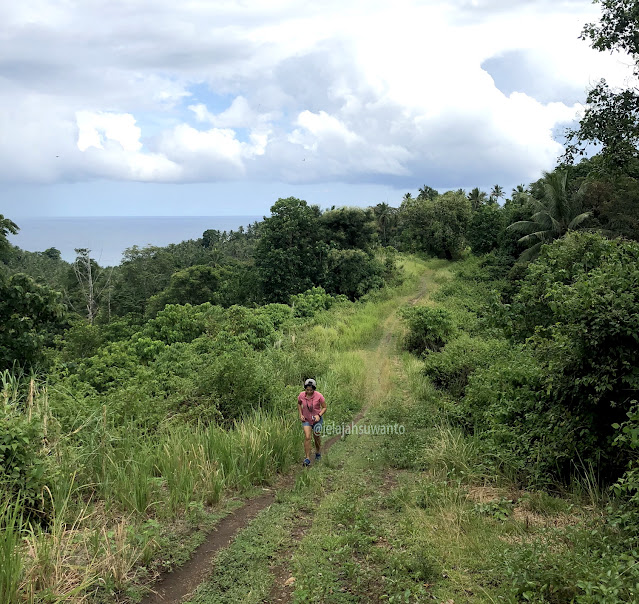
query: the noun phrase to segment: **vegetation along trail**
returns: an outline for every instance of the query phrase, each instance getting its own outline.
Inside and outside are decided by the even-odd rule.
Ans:
[[[320,468],[314,468],[310,470],[297,469],[282,476],[272,485],[221,520],[183,566],[173,572],[165,574],[153,587],[153,591],[142,600],[142,604],[176,603],[181,602],[200,585],[203,593],[207,592],[207,585],[215,585],[217,571],[216,556],[250,525],[261,522],[261,516],[275,503],[294,496],[306,480],[305,472],[314,472]],[[352,352],[361,358],[366,379],[365,389],[362,393],[362,407],[351,420],[351,426],[366,418],[367,411],[389,396],[397,367],[397,360],[393,354],[396,335],[400,327],[396,309],[405,304],[416,304],[431,286],[430,279],[432,271],[420,269],[421,274],[407,294],[403,292],[384,302],[385,311],[378,337],[371,343]],[[289,600],[293,583],[288,581],[290,576],[289,561],[280,556],[262,582],[265,589],[272,582],[272,590],[268,599],[275,602]],[[310,526],[309,519],[305,514],[295,514],[294,518],[289,518],[291,546],[285,552],[291,555],[293,545],[299,543]],[[327,452],[336,444],[344,439],[338,434],[324,439],[322,449],[323,459],[328,459]],[[202,601],[208,601],[205,595]]]
[[[333,467],[329,450],[335,445],[343,447],[343,437],[339,434],[324,440],[322,465],[305,471],[301,469],[288,473],[268,489],[222,520],[186,565],[167,575],[154,588],[154,592],[143,600],[144,604],[164,602],[181,602],[185,596],[199,587],[192,596],[196,602],[221,601],[236,601],[248,597],[250,601],[289,601],[295,582],[291,578],[291,557],[312,525],[312,510],[301,510],[291,505],[311,483],[313,475],[331,468],[334,473],[340,473],[339,467]],[[363,408],[350,420],[349,427],[367,419],[369,411],[390,397],[399,367],[394,351],[400,326],[397,308],[407,304],[416,304],[434,284],[431,277],[433,271],[420,266],[420,274],[410,292],[395,296],[384,303],[386,309],[375,341],[351,352],[361,359],[365,385],[361,393]],[[263,539],[260,528],[265,518],[282,541],[274,547],[268,568],[257,568],[258,582],[252,586],[246,584],[246,568],[227,563],[228,556],[233,556],[253,540],[254,530]],[[247,563],[252,564],[253,556],[247,551]],[[226,576],[235,570],[240,576]],[[202,580],[209,573],[209,579]],[[319,502],[317,494],[314,499]]]

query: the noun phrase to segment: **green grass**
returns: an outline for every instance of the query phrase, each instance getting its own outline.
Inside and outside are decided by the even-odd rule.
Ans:
[[[18,591],[21,583],[24,563],[20,546],[24,531],[20,500],[13,501],[3,497],[0,501],[0,601],[7,604],[16,604],[19,600]]]
[[[94,602],[109,602],[109,594],[135,594],[152,570],[179,565],[211,526],[257,486],[268,482],[300,458],[303,442],[295,403],[302,377],[311,372],[330,405],[327,418],[337,423],[348,422],[367,400],[363,395],[371,378],[371,370],[357,349],[371,349],[384,331],[384,322],[401,300],[415,293],[426,263],[417,259],[403,258],[404,283],[373,293],[360,302],[337,305],[301,327],[291,327],[274,347],[259,354],[278,389],[269,412],[259,408],[231,426],[186,423],[178,417],[170,417],[144,430],[132,425],[114,427],[106,404],[85,416],[72,433],[64,435],[53,411],[47,406],[45,389],[36,389],[32,398],[24,387],[30,381],[7,373],[2,375],[2,398],[10,403],[31,401],[50,430],[42,451],[57,469],[47,483],[51,523],[49,527],[34,526],[24,534],[15,506],[5,508],[3,522],[14,521],[13,529],[3,531],[0,537],[5,558],[0,574],[4,590],[16,590],[22,600],[42,597],[51,602],[81,600],[92,593]],[[297,493],[306,493],[309,485],[297,484]],[[19,543],[26,544],[30,554],[25,559]],[[330,459],[325,459],[325,468],[330,469]]]

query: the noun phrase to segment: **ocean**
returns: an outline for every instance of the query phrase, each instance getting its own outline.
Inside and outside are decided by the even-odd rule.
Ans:
[[[238,226],[246,226],[256,221],[261,221],[264,216],[165,216],[150,217],[54,217],[24,218],[14,220],[21,229],[17,235],[9,235],[9,242],[27,251],[43,251],[54,246],[60,251],[64,260],[73,261],[76,256],[74,248],[91,248],[91,256],[102,266],[114,266],[121,262],[123,250],[134,245],[142,247],[149,244],[161,246],[201,237],[203,232],[208,229],[217,229],[221,231],[237,230]]]

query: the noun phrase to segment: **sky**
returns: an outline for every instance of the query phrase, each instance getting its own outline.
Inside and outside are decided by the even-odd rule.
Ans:
[[[265,215],[277,197],[296,196],[321,206],[399,204],[404,193],[426,184],[440,190],[503,187],[532,182],[554,167],[562,151],[562,132],[579,117],[589,87],[604,76],[612,85],[625,85],[630,74],[628,57],[596,52],[578,37],[585,22],[598,21],[600,7],[585,0],[326,0],[322,2],[279,0],[25,0],[0,4],[0,212],[8,217],[134,215]]]

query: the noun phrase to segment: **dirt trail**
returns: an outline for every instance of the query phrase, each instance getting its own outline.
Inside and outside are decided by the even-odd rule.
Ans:
[[[172,572],[164,574],[153,586],[153,591],[142,600],[140,604],[179,604],[214,572],[213,561],[217,553],[232,542],[239,532],[246,528],[259,513],[274,502],[277,491],[291,488],[301,468],[294,468],[282,477],[261,495],[253,498],[221,520],[184,565]],[[390,390],[394,360],[392,355],[393,337],[397,332],[399,321],[396,313],[391,313],[383,323],[383,334],[376,349],[372,350],[361,350],[371,374],[378,378],[371,385],[371,396],[365,408],[359,411],[352,421],[356,424],[364,417],[369,408],[380,401]],[[273,569],[276,580],[268,602],[286,602],[290,600],[292,586],[285,586],[286,579],[290,576],[286,564],[281,564]],[[398,301],[398,307],[403,303],[415,304],[426,294],[428,274],[424,274],[421,279],[417,294]],[[342,437],[338,435],[326,440],[322,448],[324,452],[330,449]],[[294,542],[302,539],[306,531],[310,526],[310,522],[307,526],[300,526],[293,535]]]
[[[201,545],[194,551],[192,556],[184,565],[172,572],[164,574],[155,584],[152,592],[142,600],[140,604],[177,604],[196,589],[215,570],[212,562],[218,551],[229,545],[240,531],[247,527],[254,518],[264,509],[274,502],[277,491],[287,489],[292,487],[300,470],[296,468],[284,475],[270,488],[266,489],[264,494],[248,499],[243,506],[233,511],[219,522]],[[325,442],[322,448],[326,452],[341,436],[335,436]],[[353,420],[356,424],[364,416],[361,410]]]

